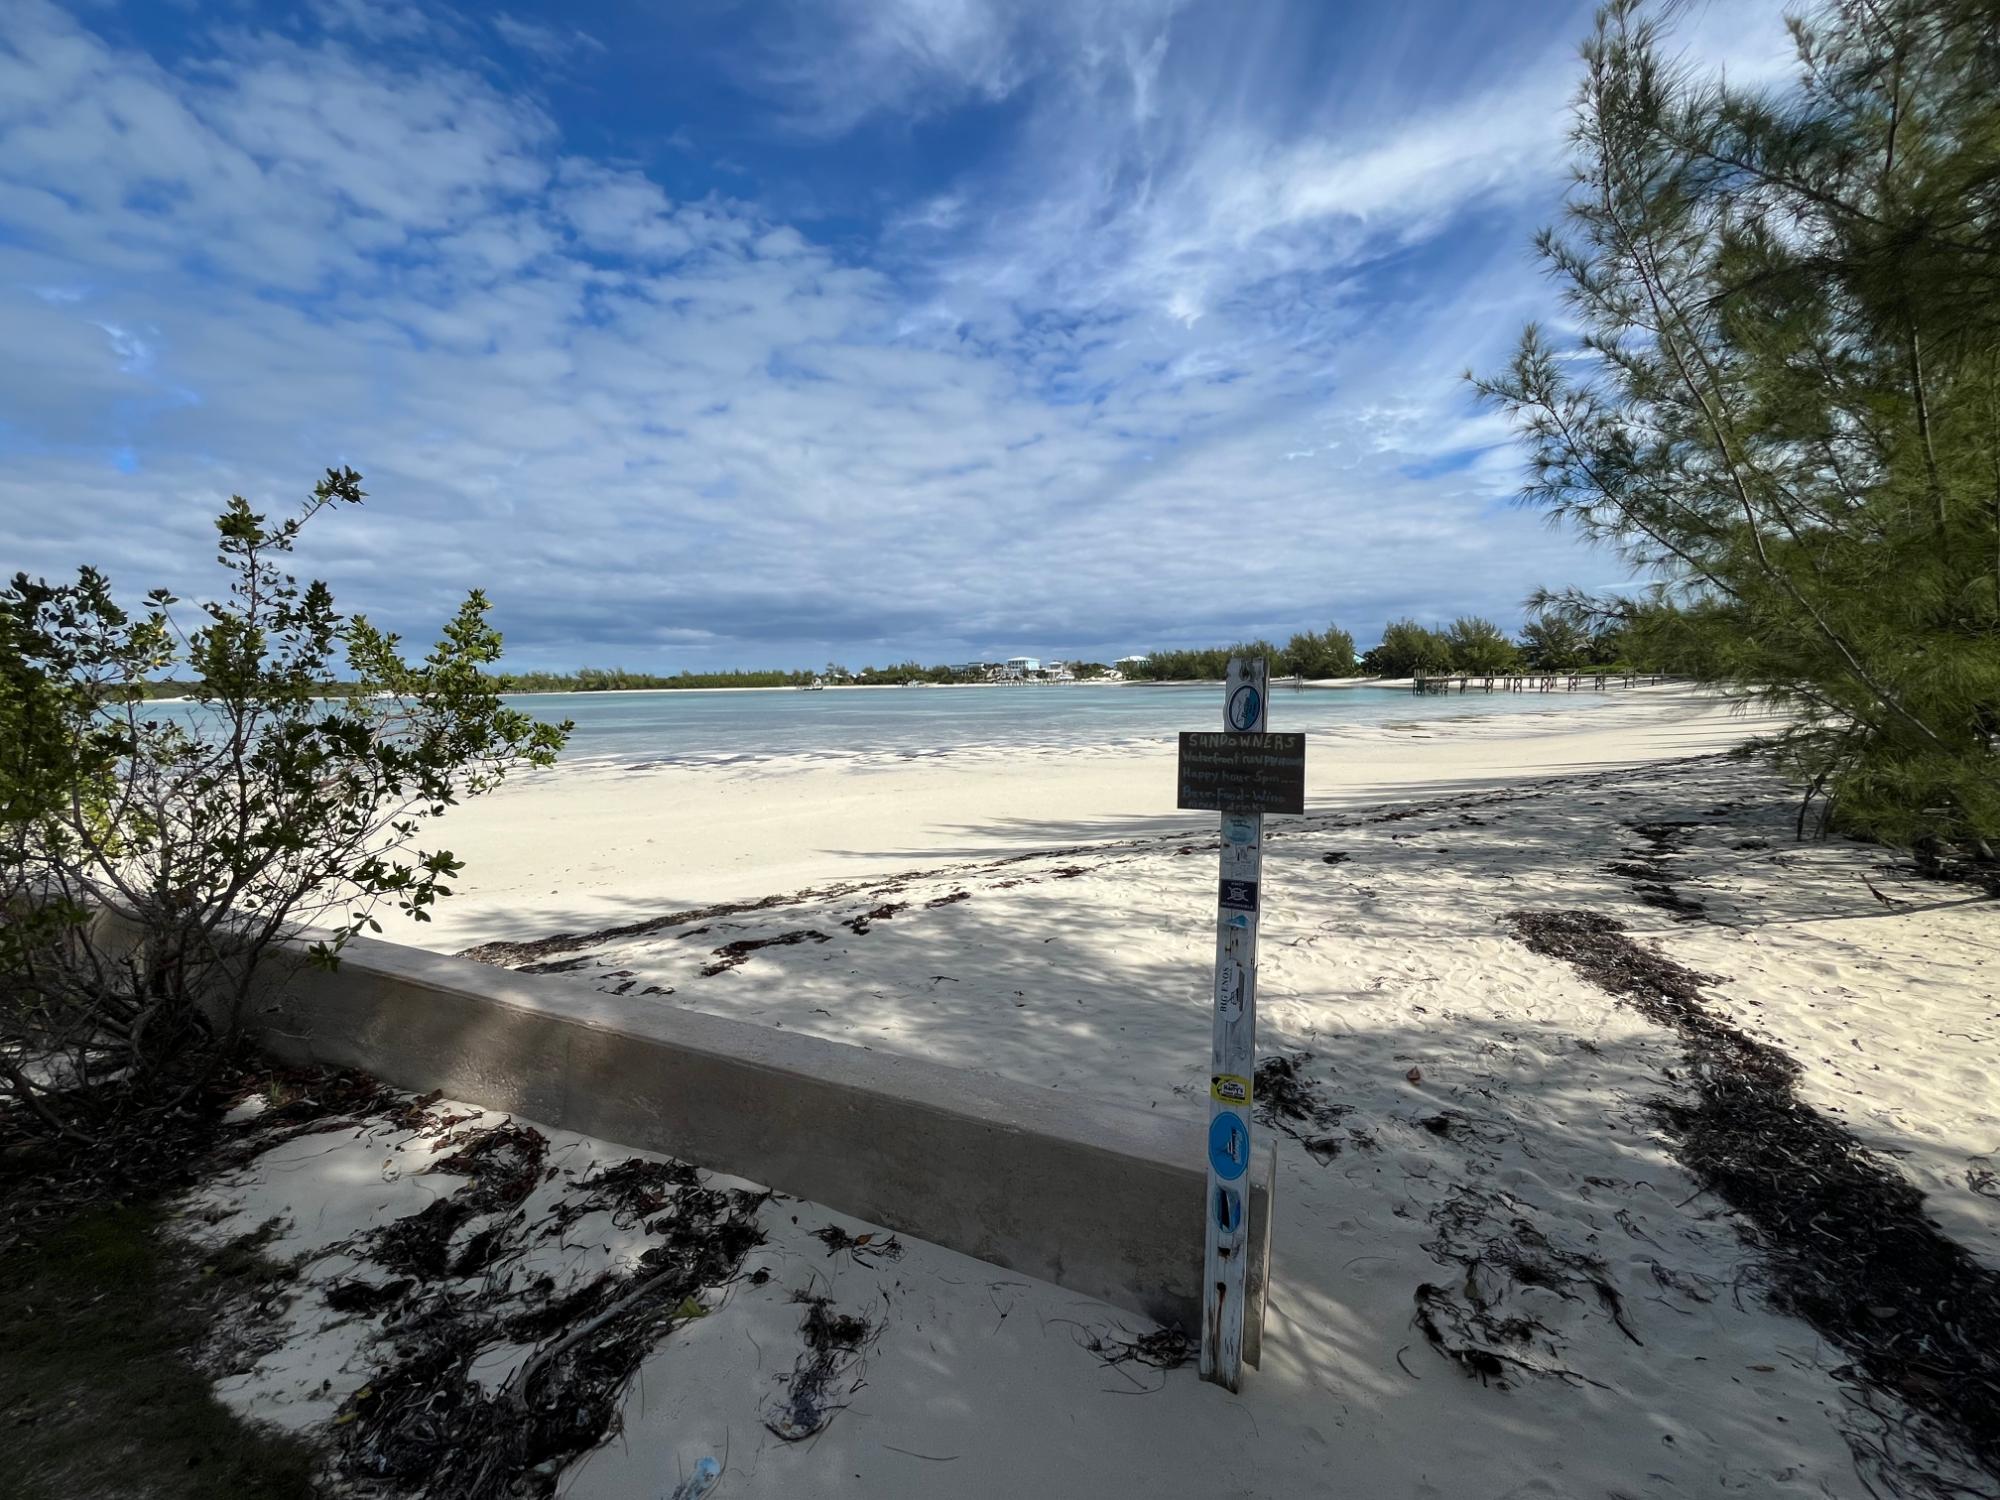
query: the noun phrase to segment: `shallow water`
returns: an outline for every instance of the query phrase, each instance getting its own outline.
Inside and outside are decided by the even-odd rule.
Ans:
[[[1000,688],[831,688],[825,692],[714,690],[513,693],[507,701],[543,720],[571,720],[577,725],[563,760],[717,763],[785,756],[888,756],[904,760],[944,754],[1017,750],[1083,750],[1140,743],[1167,744],[1178,731],[1222,728],[1222,688],[1213,684],[1038,684]],[[1317,730],[1594,708],[1631,700],[1624,692],[1473,692],[1417,696],[1405,688],[1278,688],[1271,691],[1270,729]],[[146,716],[194,721],[201,714],[194,704],[158,702],[146,705]]]
[[[1221,729],[1222,691],[1217,685],[1131,685],[797,690],[686,690],[513,696],[508,701],[545,720],[571,719],[576,726],[564,761],[723,763],[779,757],[889,757],[904,759],[971,752],[1045,751],[1169,743],[1180,729]],[[1269,728],[1302,731],[1539,712],[1587,710],[1626,699],[1624,693],[1469,693],[1418,697],[1405,690],[1374,688],[1299,691],[1280,686],[1272,691]]]

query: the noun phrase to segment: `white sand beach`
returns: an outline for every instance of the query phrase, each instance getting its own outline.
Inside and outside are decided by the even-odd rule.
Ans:
[[[2000,0],[796,0],[474,5],[401,0],[0,0],[0,1089],[0,1500],[2000,1500]]]
[[[390,937],[448,951],[477,942],[601,927],[681,909],[971,859],[1119,837],[1200,830],[1208,819],[1174,810],[1174,742],[1165,736],[1156,745],[1085,751],[965,751],[936,755],[751,756],[717,765],[594,763],[524,777],[453,811],[433,836],[467,862],[467,874],[427,928],[391,929]],[[1308,733],[1308,806],[1324,811],[1398,796],[1427,797],[1505,786],[1525,777],[1594,771],[1719,750],[1774,726],[1772,720],[1682,688],[1661,686],[1619,694],[1605,707],[1592,695],[1553,695],[1523,712],[1476,719],[1441,719],[1431,700],[1411,697],[1408,713],[1390,726],[1354,726]],[[1209,728],[1220,708],[1217,694],[1189,693],[1187,728]],[[1283,729],[1286,699],[1277,697],[1271,727]]]
[[[1797,1096],[1926,1196],[1929,1220],[1991,1279],[2000,1263],[2000,932],[1990,900],[1916,878],[1874,847],[1793,842],[1794,796],[1763,769],[1719,754],[1757,726],[1716,703],[1666,689],[1602,711],[1312,736],[1309,813],[1269,823],[1260,978],[1260,1055],[1289,1060],[1305,1111],[1268,1121],[1280,1154],[1271,1302],[1263,1364],[1233,1398],[1179,1368],[1113,1359],[1131,1316],[904,1236],[897,1258],[825,1246],[815,1230],[872,1228],[791,1199],[756,1210],[766,1242],[647,1358],[620,1408],[618,1435],[563,1476],[565,1497],[664,1496],[712,1456],[721,1496],[1264,1496],[1447,1497],[2000,1494],[2000,1482],[1964,1464],[1930,1418],[1856,1375],[1856,1356],[1774,1294],[1768,1246],[1680,1160],[1658,1107],[1690,1095],[1687,1039],[1519,939],[1509,912],[1585,911],[1617,919],[1632,943],[1703,974],[1708,1009],[1797,1062]],[[553,773],[450,817],[469,878],[427,940],[444,948],[573,937],[484,953],[588,989],[665,991],[657,1000],[1197,1119],[1205,1107],[1214,861],[1212,816],[1172,810],[1170,753]],[[225,1238],[277,1219],[271,1254],[323,1256],[222,1388],[246,1412],[321,1431],[372,1369],[379,1319],[326,1307],[331,1280],[360,1273],[355,1236],[424,1207],[460,1180],[424,1169],[436,1131],[381,1123],[296,1139],[193,1200],[202,1235]],[[838,1367],[838,1412],[809,1442],[784,1442],[765,1420],[801,1354],[799,1294],[824,1296],[870,1329]],[[646,1237],[601,1215],[575,1220],[511,1273],[572,1278],[639,1255]],[[549,1131],[555,1167],[527,1222],[624,1148]],[[722,944],[806,932],[706,974]],[[496,1339],[495,1379],[527,1353]],[[819,891],[748,910],[734,904],[810,887]],[[644,921],[647,932],[594,938],[595,929]]]

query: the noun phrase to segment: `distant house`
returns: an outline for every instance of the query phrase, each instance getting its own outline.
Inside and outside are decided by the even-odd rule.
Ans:
[[[1135,654],[1117,658],[1114,665],[1122,670],[1132,666],[1143,665],[1149,661],[1149,656],[1142,654]]]
[[[1041,672],[1042,666],[1040,659],[1028,656],[1018,656],[1008,659],[1004,666],[1002,675],[1009,680],[1021,680]]]

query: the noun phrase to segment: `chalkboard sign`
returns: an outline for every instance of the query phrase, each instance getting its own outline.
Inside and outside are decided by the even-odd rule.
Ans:
[[[1305,736],[1297,733],[1182,732],[1179,737],[1178,808],[1239,813],[1303,813],[1304,805]]]

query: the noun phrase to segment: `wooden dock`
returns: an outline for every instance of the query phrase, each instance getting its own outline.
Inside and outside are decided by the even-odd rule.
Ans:
[[[1450,674],[1435,675],[1419,674],[1413,679],[1412,690],[1416,695],[1474,691],[1495,692],[1611,691],[1615,688],[1633,688],[1643,685],[1659,685],[1667,679],[1663,674],[1588,672],[1560,673]]]

